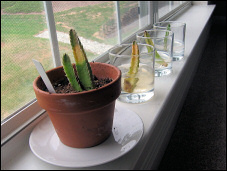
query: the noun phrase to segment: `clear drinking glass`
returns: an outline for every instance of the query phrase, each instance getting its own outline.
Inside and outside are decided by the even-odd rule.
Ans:
[[[110,64],[111,64],[117,67],[121,70],[121,94],[118,99],[119,101],[129,103],[140,103],[145,102],[149,100],[153,97],[154,93],[154,64],[155,54],[154,47],[150,45],[137,43],[139,51],[139,55],[133,55],[132,59],[132,44],[127,44],[117,45],[109,50],[109,54]],[[136,71],[136,72],[131,73],[131,70]]]
[[[172,73],[172,60],[173,46],[173,42],[174,36],[173,32],[164,30],[158,30],[150,29],[152,30],[147,30],[137,33],[136,37],[138,42],[145,44],[150,44],[154,46],[156,50],[155,53],[155,76],[159,77],[161,76],[168,75]],[[146,37],[145,35],[146,33]]]
[[[176,21],[165,21],[161,22],[158,22],[153,25],[154,29],[161,29],[166,30],[168,25],[170,25],[170,29],[174,34],[173,52],[173,61],[175,61],[180,60],[184,58],[185,42],[186,25],[187,24],[182,22]]]

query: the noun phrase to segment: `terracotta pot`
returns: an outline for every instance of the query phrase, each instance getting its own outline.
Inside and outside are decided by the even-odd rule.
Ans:
[[[113,119],[116,99],[119,97],[121,90],[121,73],[119,69],[111,65],[102,63],[94,62],[96,63],[90,62],[93,74],[99,79],[102,78],[111,78],[114,80],[112,82],[100,88],[76,93],[58,94],[51,94],[42,90],[44,85],[44,84],[40,76],[35,79],[33,83],[33,87],[39,104],[42,108],[46,110],[51,120],[57,134],[62,143],[68,146],[78,148],[82,148],[91,147],[97,145],[101,143],[107,139],[111,133],[112,129]],[[46,72],[51,82],[55,82],[61,78],[65,76],[62,66],[53,69]]]

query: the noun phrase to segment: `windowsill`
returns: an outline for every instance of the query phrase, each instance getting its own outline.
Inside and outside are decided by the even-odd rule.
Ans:
[[[137,113],[143,121],[144,125],[144,133],[142,138],[135,148],[133,149],[125,155],[111,162],[97,166],[86,168],[85,169],[111,170],[130,169],[156,169],[168,143],[182,106],[189,87],[196,71],[204,45],[205,46],[207,34],[209,30],[210,20],[211,15],[216,5],[195,5],[191,7],[184,13],[174,20],[182,21],[186,22],[186,34],[185,57],[182,61],[173,61],[173,72],[171,75],[164,77],[155,77],[155,94],[152,100],[143,104],[127,104],[117,101],[117,103]],[[47,116],[46,114],[39,118],[4,145],[1,148],[1,158],[2,169],[7,170],[23,170],[42,169],[46,170],[73,169],[71,168],[65,168],[52,165],[41,160],[34,155],[30,149],[28,142],[31,131],[38,122]]]

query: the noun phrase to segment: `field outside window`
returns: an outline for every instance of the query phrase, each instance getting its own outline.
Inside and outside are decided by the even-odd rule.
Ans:
[[[32,85],[34,79],[39,75],[31,59],[36,59],[42,63],[46,71],[54,67],[52,57],[50,44],[45,15],[43,1],[1,1],[1,87],[1,121],[18,109],[22,107],[35,98],[35,96]],[[88,57],[88,60],[91,61],[118,43],[117,16],[115,1],[52,1],[52,3],[59,47],[60,57],[65,53],[69,54],[70,58],[74,62],[73,56],[68,34],[71,28],[76,30],[80,38]],[[138,5],[138,1],[120,1],[119,11],[121,28],[120,33],[123,40],[140,29]],[[143,9],[147,12],[147,5],[142,3]],[[148,18],[146,13],[143,17]],[[149,23],[147,21],[143,26]]]
[[[47,29],[45,18],[43,3],[42,1],[1,1],[1,120],[2,120],[18,109],[25,105],[30,101],[36,97],[33,91],[32,84],[33,80],[39,75],[35,68],[33,62],[32,64],[32,59],[36,59],[40,61],[44,65],[45,69],[51,69],[53,66],[51,55],[50,45],[49,40],[45,39],[38,38],[35,36],[42,31]]]

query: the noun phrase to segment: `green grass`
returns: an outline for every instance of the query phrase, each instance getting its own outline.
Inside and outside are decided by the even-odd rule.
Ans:
[[[60,22],[60,24],[56,24],[56,28],[60,31],[66,32],[70,31],[66,28],[62,27],[62,22],[63,24],[69,26],[67,27],[73,28],[77,31],[78,35],[88,39],[97,41],[102,42],[104,42],[103,41],[93,36],[94,33],[98,32],[103,24],[106,23],[109,19],[114,17],[113,4],[112,2],[108,2],[104,3],[92,6],[79,7],[71,9],[66,11],[60,12],[55,14],[55,20],[56,22]]]
[[[1,36],[7,36],[7,37],[11,35],[20,35],[34,37],[32,36],[43,30],[46,26],[44,22],[43,21],[45,20],[45,16],[39,15],[2,15],[1,18]]]
[[[43,2],[41,1],[1,1],[1,9],[4,9],[4,12],[15,14],[13,13],[28,13],[35,12],[39,13],[43,11]]]
[[[1,80],[1,120],[7,115],[13,112],[24,105],[35,97],[32,85],[34,79],[39,75],[33,63],[32,64],[32,59],[39,59],[47,70],[53,68],[49,40],[36,38],[35,39],[34,35],[47,28],[46,24],[44,23],[45,19],[45,15],[1,15]],[[5,8],[4,12],[8,11],[11,13],[24,12],[29,12],[25,7],[31,8],[27,6],[28,2],[25,2],[25,5],[22,10],[17,8],[18,4],[11,1],[7,1],[5,2],[1,1],[1,9]],[[39,12],[37,11],[29,11],[32,12]],[[32,3],[31,5],[36,5]]]
[[[49,41],[42,39],[38,40],[33,38],[25,38],[22,36],[13,36],[18,41],[12,42],[6,42],[1,51],[1,106],[2,106],[1,110],[1,114],[6,113],[10,113],[16,110],[20,107],[24,105],[35,97],[32,85],[33,80],[39,75],[32,61],[33,58],[41,61],[45,69],[49,69],[53,68],[52,62],[51,53],[50,49],[46,46],[49,45]]]

